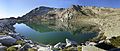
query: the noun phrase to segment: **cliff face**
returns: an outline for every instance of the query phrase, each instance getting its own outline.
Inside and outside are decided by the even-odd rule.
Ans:
[[[80,24],[82,23],[91,25],[97,25],[94,27],[98,26],[102,33],[103,31],[104,35],[108,37],[109,38],[113,37],[114,36],[120,36],[120,23],[119,25],[120,21],[120,9],[115,8],[111,8],[97,7],[92,7],[84,6],[74,5],[70,8],[53,8],[45,7],[43,6],[35,9],[31,11],[22,17],[23,19],[29,21],[29,22],[33,22],[37,23],[38,22],[45,21],[49,22],[49,20],[52,20],[56,22],[56,25],[51,27],[54,28],[63,28],[65,31],[65,27],[69,27],[69,25],[71,25],[70,28],[71,30],[75,28],[71,28],[73,27],[72,26],[74,27],[74,25],[78,25],[78,27],[84,24]]]

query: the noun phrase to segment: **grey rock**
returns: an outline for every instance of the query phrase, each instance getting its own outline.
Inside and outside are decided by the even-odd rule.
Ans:
[[[16,39],[10,36],[4,35],[0,35],[0,43],[7,45],[11,45],[15,43],[16,41]]]
[[[32,43],[30,44],[34,43],[30,40],[23,40],[27,43]]]
[[[14,45],[13,47],[19,48],[23,45],[18,44],[20,45]]]
[[[59,44],[58,42],[55,46],[54,44],[54,48],[64,48],[66,44],[64,43],[59,42]]]
[[[9,33],[9,35],[18,40],[21,40],[22,39],[19,33]]]
[[[37,51],[54,51],[50,48],[52,47],[49,47],[45,46],[47,47],[39,46]]]
[[[84,44],[87,46],[93,46],[98,44],[94,42],[90,42],[88,41]]]
[[[7,51],[5,49],[8,47],[4,46],[0,46],[0,51]]]
[[[35,45],[27,43],[26,44],[22,46],[19,50],[20,51],[25,51],[29,48],[31,48]]]

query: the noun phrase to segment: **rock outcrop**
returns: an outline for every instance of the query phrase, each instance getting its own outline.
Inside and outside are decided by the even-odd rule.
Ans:
[[[0,22],[0,32],[8,33],[9,32],[15,32],[14,29],[16,29],[12,26],[16,23],[16,19],[1,19]]]
[[[5,45],[13,45],[16,41],[16,39],[10,36],[2,35],[0,35],[0,43],[4,44]]]

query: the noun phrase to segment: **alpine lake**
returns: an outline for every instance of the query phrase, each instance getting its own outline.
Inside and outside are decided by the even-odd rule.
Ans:
[[[33,41],[34,41],[45,44],[55,45],[57,43],[62,42],[64,43],[66,38],[77,42],[78,43],[84,42],[89,40],[97,36],[98,34],[98,32],[95,32],[94,29],[96,29],[96,26],[87,24],[84,23],[84,24],[79,23],[81,24],[76,23],[78,24],[72,23],[74,24],[68,23],[60,23],[56,22],[58,23],[54,22],[52,23],[48,23],[42,22],[44,23],[40,23],[34,22],[36,23],[17,23],[14,25],[15,29],[15,31],[28,38],[32,40]]]

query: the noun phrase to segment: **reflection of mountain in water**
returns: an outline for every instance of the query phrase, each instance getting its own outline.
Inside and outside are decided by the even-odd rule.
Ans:
[[[97,25],[92,23],[91,25],[91,23],[83,22],[76,22],[78,23],[72,22],[68,22],[54,21],[48,21],[50,22],[45,22],[35,23],[37,22],[33,23],[35,22],[30,23],[32,22],[26,23],[26,24],[37,31],[42,32],[47,32],[56,31],[60,32],[65,31],[69,32],[73,34],[78,34],[91,33],[99,32],[100,31]]]
[[[96,18],[98,17],[100,13],[99,12],[97,13],[93,11],[100,11],[98,10],[100,9],[96,7],[87,7],[76,5],[74,5],[70,8],[54,8],[46,7],[42,6],[35,9],[34,9],[22,17],[22,19],[27,21],[27,22],[26,24],[32,28],[38,31],[43,32],[58,31],[67,31],[73,34],[82,34],[87,33],[98,32],[100,31],[98,27],[99,27],[97,23],[96,25],[96,23],[91,21],[86,21],[89,20],[91,18]],[[104,8],[100,8],[101,10],[102,9]]]
[[[85,33],[85,34],[77,34],[75,35],[70,33],[70,32],[62,31],[62,32],[58,32],[58,31],[56,32],[56,31],[52,32],[51,30],[47,30],[47,29],[45,29],[46,27],[43,26],[44,29],[45,29],[45,31],[44,32],[38,32],[38,31],[36,31],[25,24],[22,23],[22,24],[16,24],[14,26],[15,27],[15,31],[18,32],[24,36],[29,37],[31,40],[36,41],[44,44],[51,44],[51,45],[55,45],[56,43],[58,43],[58,42],[65,42],[66,37],[67,39],[70,39],[76,41],[76,42],[81,43],[81,42],[84,42],[97,36],[99,34],[95,32],[94,33],[93,32],[88,34],[88,33]],[[37,28],[36,26],[35,26]],[[21,30],[23,30],[21,31]],[[28,32],[26,33],[26,32]],[[39,29],[39,28],[38,28]],[[49,29],[49,28],[48,28]],[[41,29],[42,30],[42,29]],[[45,31],[46,31],[46,32]],[[49,31],[49,32],[48,31]],[[51,32],[50,31],[51,31]]]

